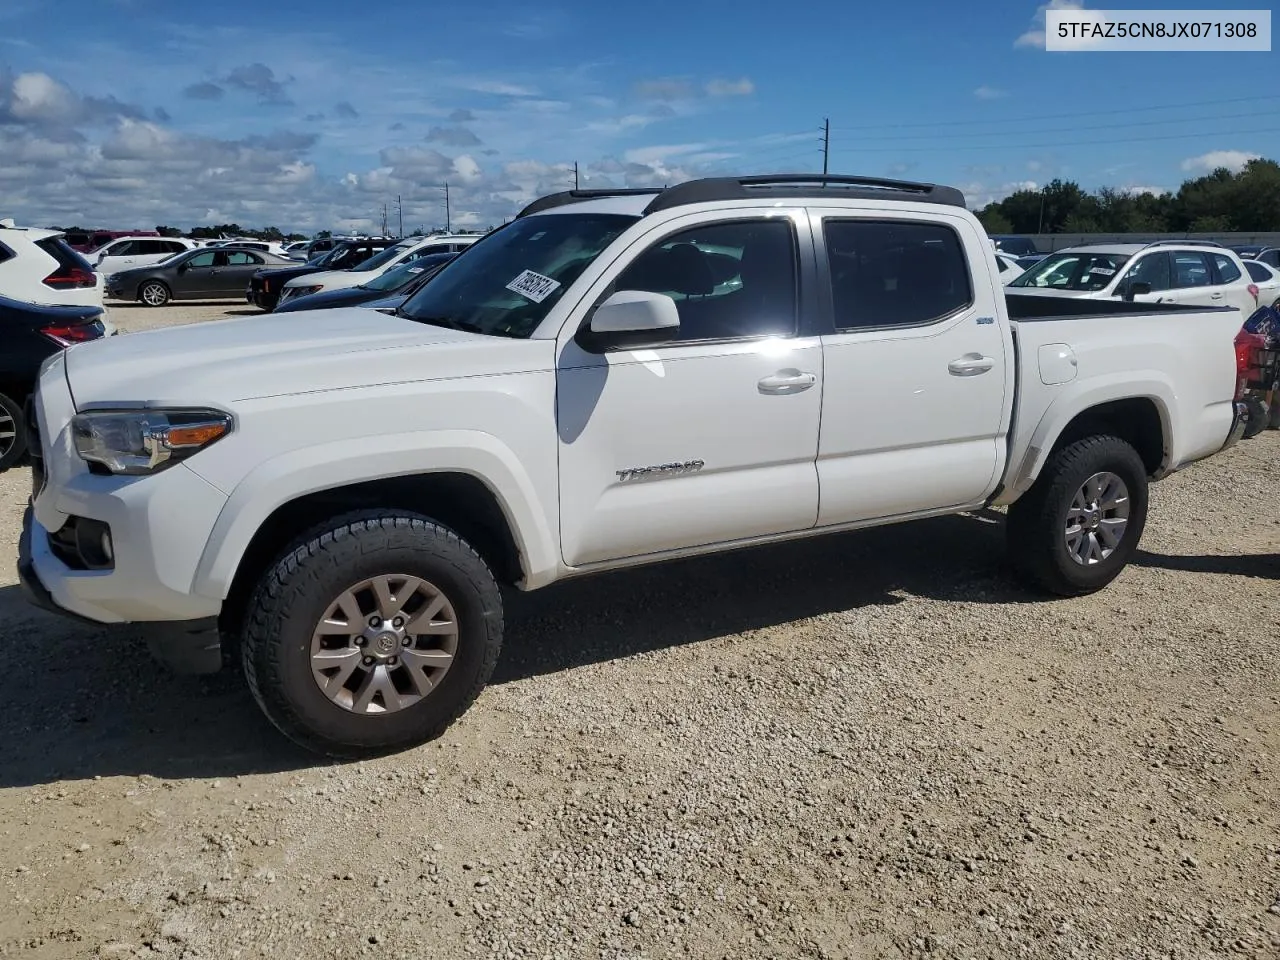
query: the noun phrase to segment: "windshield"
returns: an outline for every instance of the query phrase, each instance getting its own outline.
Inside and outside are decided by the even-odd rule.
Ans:
[[[406,262],[390,269],[381,275],[360,285],[365,289],[377,291],[391,291],[399,288],[414,279],[431,266],[436,265],[436,258],[440,255],[430,255]]]
[[[392,261],[403,254],[412,247],[415,243],[403,243],[388,247],[380,252],[364,261],[357,264],[357,269],[361,272],[375,270]]]
[[[638,219],[632,216],[613,214],[549,214],[521,218],[494,232],[444,267],[400,308],[400,314],[411,319],[493,335],[527,338],[573,282],[609,244]]]
[[[1030,267],[1027,271],[1011,282],[1008,286],[1056,289],[1076,291],[1096,291],[1107,287],[1119,270],[1129,258],[1127,254],[1077,251],[1053,254]]]

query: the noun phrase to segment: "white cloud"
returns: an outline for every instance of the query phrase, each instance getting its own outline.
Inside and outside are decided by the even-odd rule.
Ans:
[[[1181,169],[1189,172],[1200,172],[1207,173],[1219,168],[1225,168],[1237,173],[1241,171],[1248,161],[1259,158],[1260,154],[1252,152],[1233,150],[1214,150],[1201,155],[1183,160],[1181,164]]]
[[[1132,185],[1121,188],[1121,192],[1127,195],[1136,197],[1141,195],[1162,196],[1171,193],[1167,189],[1155,186],[1139,185]]]
[[[706,149],[708,145],[703,143],[694,143],[690,144],[657,145],[625,151],[624,158],[628,163],[649,164],[659,162],[673,157],[695,153]]]
[[[1039,189],[1039,185],[1036,181],[1025,180],[1006,182],[992,185],[982,180],[958,185],[970,209],[977,210],[1003,199],[1016,192],[1027,190],[1033,191]]]
[[[527,97],[535,97],[540,94],[536,88],[500,81],[484,79],[465,79],[457,81],[454,85],[458,88],[491,95],[520,98]]]
[[[984,85],[977,88],[973,91],[973,95],[980,100],[989,100],[1000,99],[1008,96],[1008,92],[1002,89],[997,88],[990,86]]]
[[[716,97],[749,96],[755,92],[755,85],[749,78],[743,77],[736,80],[718,79],[712,79],[704,87],[705,91],[709,96]]]
[[[1019,36],[1014,42],[1014,47],[1031,47],[1044,50],[1046,40],[1045,29],[1045,15],[1047,10],[1084,10],[1084,4],[1075,0],[1050,0],[1050,2],[1039,7],[1033,18],[1033,26]]]

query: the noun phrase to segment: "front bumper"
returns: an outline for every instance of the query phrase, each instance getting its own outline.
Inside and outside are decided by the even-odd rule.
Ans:
[[[153,657],[180,674],[210,674],[218,671],[223,666],[223,652],[217,616],[193,620],[132,624],[142,634]],[[34,531],[39,528],[30,505],[25,509],[19,545],[18,572],[21,587],[29,602],[42,609],[91,627],[102,628],[101,622],[73,612],[58,604],[37,573],[32,547]]]

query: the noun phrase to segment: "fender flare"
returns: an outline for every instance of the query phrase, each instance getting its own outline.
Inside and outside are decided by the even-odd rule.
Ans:
[[[1048,406],[1031,434],[1026,450],[1010,485],[1010,492],[1019,495],[1032,486],[1043,468],[1055,443],[1069,424],[1083,413],[1108,403],[1126,400],[1149,400],[1154,404],[1160,418],[1165,445],[1165,463],[1174,455],[1169,441],[1176,435],[1176,392],[1165,375],[1157,371],[1120,372],[1067,385]]]
[[[463,473],[479,479],[494,495],[503,512],[521,556],[526,583],[546,582],[558,564],[555,542],[533,482],[513,452],[492,434],[467,430],[443,430],[393,435],[383,434],[299,448],[260,463],[236,485],[222,509],[209,536],[192,582],[192,593],[226,600],[238,567],[254,535],[278,508],[305,495],[376,480],[430,473]]]

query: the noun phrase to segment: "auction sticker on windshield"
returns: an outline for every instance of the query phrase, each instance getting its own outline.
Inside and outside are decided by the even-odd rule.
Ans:
[[[561,285],[559,281],[527,269],[506,285],[506,288],[523,296],[536,303],[541,303]]]

